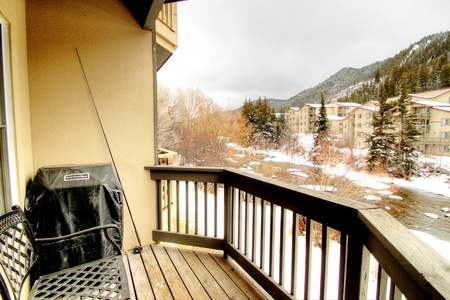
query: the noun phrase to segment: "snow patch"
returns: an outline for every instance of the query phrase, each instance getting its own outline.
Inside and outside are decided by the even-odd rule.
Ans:
[[[373,195],[367,195],[369,196],[364,196],[364,199],[370,201],[377,201],[382,200],[381,198]]]
[[[423,213],[428,217],[434,219],[438,219],[438,215],[433,213]]]

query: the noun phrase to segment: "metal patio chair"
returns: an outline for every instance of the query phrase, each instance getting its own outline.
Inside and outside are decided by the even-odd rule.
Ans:
[[[32,286],[28,300],[29,299],[129,299],[128,281],[121,254],[121,250],[115,242],[109,237],[108,230],[116,226],[112,224],[99,226],[60,237],[36,240],[34,236],[30,225],[20,207],[15,206],[12,211],[0,217],[0,260],[1,294],[3,298],[18,300],[27,279],[31,279]],[[117,254],[41,276],[39,276],[39,255],[37,249],[37,242],[64,241],[85,233],[102,232],[117,250]]]

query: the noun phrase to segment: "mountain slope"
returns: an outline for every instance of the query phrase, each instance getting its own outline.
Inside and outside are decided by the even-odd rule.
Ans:
[[[286,102],[286,106],[294,106],[298,107],[306,103],[320,103],[320,94],[323,93],[327,102],[334,102],[340,99],[350,101],[361,100],[361,97],[351,97],[355,93],[365,93],[364,89],[368,86],[376,87],[375,74],[378,73],[381,79],[394,81],[391,93],[398,92],[400,82],[405,72],[410,77],[407,79],[414,82],[415,86],[411,88],[413,92],[418,92],[417,88],[418,84],[413,81],[418,80],[420,76],[420,68],[425,66],[430,74],[426,86],[420,86],[419,91],[426,89],[440,88],[444,84],[440,78],[435,78],[443,73],[442,61],[448,58],[450,51],[450,32],[444,32],[425,37],[401,51],[393,57],[372,64],[359,69],[353,68],[344,68],[339,71],[323,82],[312,88],[307,89],[290,98]],[[373,88],[370,95],[366,95],[364,98],[373,97]],[[450,81],[446,83],[450,85]],[[448,66],[448,59],[446,63]]]

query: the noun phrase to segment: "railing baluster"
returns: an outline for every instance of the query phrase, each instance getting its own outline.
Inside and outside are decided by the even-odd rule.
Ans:
[[[234,192],[233,188],[227,185],[224,185],[224,233],[223,231],[224,236],[224,240],[226,244],[232,244],[233,227],[233,213],[232,200]],[[224,258],[228,258],[228,247],[224,246]]]
[[[230,221],[231,219],[230,229],[231,227],[230,238],[230,243],[236,246],[236,239],[237,223],[238,221],[236,217],[238,212],[236,210],[238,206],[236,203],[236,194],[238,193],[237,189],[233,188],[231,188],[230,206],[231,212]]]
[[[269,276],[273,278],[274,276],[274,260],[275,234],[275,206],[272,201],[270,204],[270,223],[269,235],[270,233],[269,240]]]
[[[281,217],[280,224],[280,248],[279,253],[280,251],[279,264],[280,264],[279,271],[279,284],[284,287],[285,279],[284,281],[285,264],[286,256],[285,258],[286,237],[286,209],[281,207],[280,208],[281,212],[280,217]]]
[[[340,255],[339,260],[340,258],[339,269],[339,278],[338,295],[338,299],[341,300],[344,298],[344,292],[346,273],[347,258],[348,244],[348,240],[347,235],[341,232],[340,241]]]
[[[179,233],[180,233],[180,183],[177,179],[176,184],[176,203],[177,201],[176,208],[176,214],[177,224],[177,228],[176,232]]]
[[[378,264],[378,268],[377,285],[377,292],[376,299],[386,299],[388,286],[388,278],[387,274],[381,266],[382,265]]]
[[[260,237],[261,242],[260,245],[260,267],[264,272],[265,267],[265,263],[266,249],[265,249],[267,241],[266,240],[266,219],[266,201],[263,199],[261,199],[261,222],[260,226],[261,230]]]
[[[167,221],[168,231],[172,231],[172,225],[171,214],[172,216],[171,205],[172,200],[171,197],[172,197],[171,192],[171,181],[167,179],[166,183],[167,209]]]
[[[291,294],[295,297],[293,298],[297,298],[297,288],[298,266],[297,268],[298,260],[298,250],[297,252],[298,246],[299,224],[299,215],[293,211],[292,216],[293,214],[292,223],[292,247],[291,251],[292,253],[291,255],[292,259],[291,280]]]
[[[195,220],[194,224],[194,229],[195,235],[198,235],[198,218],[199,220],[198,207],[199,202],[198,199],[198,182],[194,182],[194,194],[195,200],[194,198],[195,204],[195,216],[194,220]]]
[[[158,211],[157,221],[158,227],[159,230],[163,230],[163,222],[162,218],[163,214],[162,205],[162,198],[161,200],[162,195],[161,188],[161,180],[156,180],[156,195]]]
[[[218,187],[217,183],[214,183],[214,237],[218,237]]]
[[[189,234],[189,220],[190,222],[189,213],[189,182],[187,181],[185,181],[185,209],[186,213],[185,224],[185,230],[186,234]]]
[[[249,198],[250,198],[248,193],[246,193],[245,196],[245,220],[244,239],[244,255],[247,255],[248,257],[248,250],[249,232]]]
[[[389,299],[392,300],[401,300],[402,298],[402,294],[398,288],[392,280],[391,281],[390,292]]]
[[[312,254],[312,240],[314,232],[313,231],[313,226],[312,222],[313,222],[310,218],[306,218],[306,222],[305,251],[305,269],[304,292],[304,299],[310,299],[311,276]]]
[[[258,198],[255,196],[253,196],[253,223],[252,228],[253,226],[252,237],[252,263],[253,261],[256,265],[257,253],[257,234],[258,228],[257,224],[258,214]]]
[[[330,230],[329,227],[324,224],[322,224],[322,238],[321,240],[322,244],[321,249],[322,247],[321,256],[321,270],[320,291],[320,299],[326,299],[327,295],[327,282],[328,268],[329,246],[329,234]]]
[[[238,226],[237,231],[236,248],[243,250],[242,249],[242,192],[243,191],[239,190],[238,195],[239,198],[238,199],[237,206],[238,204]]]
[[[203,183],[204,187],[204,236],[208,236],[208,183],[206,182]]]

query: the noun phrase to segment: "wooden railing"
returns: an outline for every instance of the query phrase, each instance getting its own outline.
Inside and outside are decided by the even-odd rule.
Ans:
[[[161,11],[158,16],[158,19],[169,28],[173,31],[177,31],[177,8],[176,3],[169,3],[164,5]]]
[[[378,207],[338,197],[328,193],[315,192],[284,183],[232,169],[169,167],[156,166],[146,168],[150,173],[151,179],[157,181],[158,217],[158,230],[153,231],[153,240],[160,242],[167,242],[223,250],[225,255],[233,259],[262,287],[275,299],[329,299],[399,299],[403,296],[409,299],[450,299],[450,262],[423,243],[406,228]]]

